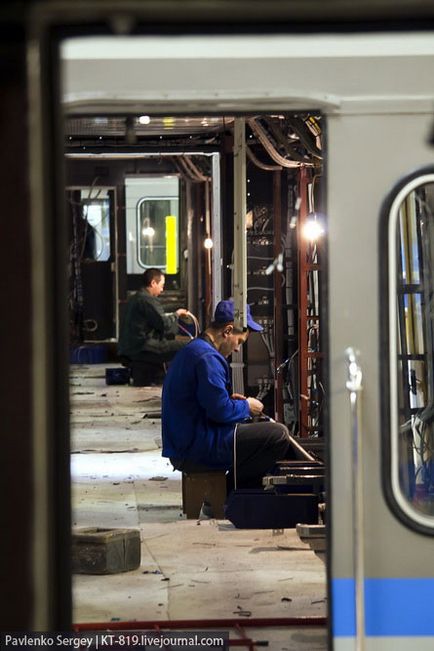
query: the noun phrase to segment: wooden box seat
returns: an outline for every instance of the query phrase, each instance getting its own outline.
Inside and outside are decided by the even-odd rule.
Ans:
[[[209,471],[191,472],[182,472],[182,493],[183,511],[186,515],[187,519],[194,519],[198,518],[203,504],[208,505],[213,518],[224,519],[224,507],[226,496],[226,475],[225,471],[214,470],[210,469]]]

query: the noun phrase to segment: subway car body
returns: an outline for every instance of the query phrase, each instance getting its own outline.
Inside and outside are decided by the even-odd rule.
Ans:
[[[72,349],[103,342],[115,348],[125,303],[146,268],[156,265],[166,272],[166,305],[187,305],[204,327],[219,299],[234,296],[239,324],[244,325],[244,302],[264,327],[264,335],[233,361],[233,383],[261,397],[269,414],[285,423],[302,445],[325,458],[330,649],[431,650],[434,640],[431,604],[434,597],[434,461],[432,457],[433,337],[434,157],[434,48],[432,8],[421,2],[411,21],[404,5],[357,23],[354,16],[331,16],[322,25],[300,14],[296,29],[279,3],[254,11],[246,25],[241,21],[241,3],[219,18],[189,3],[189,19],[149,14],[151,3],[113,3],[102,12],[98,2],[60,13],[61,4],[35,6],[28,17],[27,58],[23,84],[28,85],[30,222],[27,234],[28,263],[27,309],[16,304],[17,314],[33,318],[25,388],[30,416],[19,425],[32,436],[20,442],[34,497],[28,529],[23,530],[25,616],[10,604],[10,628],[50,629],[70,626],[70,590],[64,577],[68,562],[68,455],[67,368]],[[11,93],[10,106],[17,107],[21,95]],[[265,34],[259,34],[258,20],[266,21]]]

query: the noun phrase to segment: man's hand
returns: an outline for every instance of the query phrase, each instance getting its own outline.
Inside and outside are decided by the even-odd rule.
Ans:
[[[253,416],[259,416],[263,411],[264,407],[263,403],[255,398],[249,397],[247,401],[249,405],[250,413]]]
[[[175,313],[177,317],[188,317],[189,315],[189,311],[183,308],[179,308]]]
[[[246,396],[243,395],[238,393],[233,393],[231,396],[232,399],[237,400],[245,400],[247,399]]]

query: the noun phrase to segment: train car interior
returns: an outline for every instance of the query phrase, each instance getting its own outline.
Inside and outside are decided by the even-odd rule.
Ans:
[[[322,184],[321,113],[266,115],[245,118],[177,116],[75,117],[66,120],[67,204],[71,238],[70,260],[71,280],[71,346],[79,348],[71,354],[83,359],[88,353],[81,345],[103,343],[116,342],[127,294],[139,289],[143,270],[154,265],[166,269],[166,283],[163,299],[168,309],[186,304],[197,318],[201,329],[210,321],[215,304],[223,297],[233,295],[233,237],[234,165],[234,123],[241,120],[245,129],[246,218],[248,299],[253,314],[264,327],[263,335],[248,347],[245,384],[267,401],[267,411],[287,424],[293,435],[321,439],[324,433],[321,418],[325,390],[321,370],[320,329],[320,282],[325,271],[323,241],[326,227]],[[300,350],[298,318],[301,311],[306,335]]]
[[[152,535],[141,533],[151,550],[153,537],[177,532],[176,555],[179,562],[163,574],[173,585],[187,581],[187,594],[195,586],[196,620],[215,618],[215,605],[210,610],[209,589],[199,598],[201,583],[197,570],[188,577],[184,564],[194,544],[223,546],[222,564],[206,560],[213,573],[224,572],[229,552],[225,538],[237,541],[235,529],[241,532],[240,544],[258,549],[257,537],[276,550],[294,547],[294,564],[306,564],[307,585],[298,579],[298,596],[285,597],[288,567],[281,573],[277,557],[274,569],[284,591],[265,590],[259,574],[256,587],[244,588],[245,575],[235,581],[218,579],[226,606],[218,608],[227,619],[247,609],[252,618],[307,615],[306,598],[311,599],[312,626],[326,620],[325,547],[324,423],[326,390],[322,369],[321,297],[326,273],[324,236],[326,231],[323,190],[321,184],[324,149],[321,111],[236,117],[211,115],[74,115],[65,119],[66,209],[70,232],[70,282],[72,446],[74,532],[78,538],[92,534],[86,526],[98,524],[96,531],[133,522],[152,530]],[[133,369],[124,369],[117,353],[117,335],[128,296],[139,288],[144,269],[159,266],[166,274],[166,286],[161,298],[168,312],[186,305],[198,322],[180,322],[180,333],[194,338],[210,322],[216,303],[234,293],[234,202],[243,190],[245,194],[244,228],[246,245],[247,295],[253,318],[264,327],[231,359],[233,390],[262,400],[267,416],[286,424],[294,440],[295,461],[285,460],[256,495],[233,494],[224,514],[222,503],[215,505],[218,516],[227,518],[217,529],[201,528],[209,536],[192,542],[191,532],[197,536],[196,520],[201,517],[201,494],[185,497],[185,481],[161,456],[161,376],[145,377]],[[89,603],[89,593],[100,589],[102,579],[75,580],[77,616],[91,622],[103,606]],[[118,593],[105,605],[105,622],[117,613],[124,619],[141,617],[137,602],[137,570],[131,611],[118,601]],[[183,610],[172,595],[170,602],[142,610],[141,619],[161,618]],[[109,516],[104,505],[114,494],[129,496]],[[241,133],[242,149],[237,153],[234,131]],[[306,541],[311,526],[316,557]],[[238,609],[240,591],[251,604]],[[237,171],[234,156],[243,157],[242,174]],[[296,524],[303,525],[302,540],[295,533]],[[292,529],[291,540],[282,531]],[[188,520],[183,531],[180,517]],[[76,570],[86,572],[77,560]]]
[[[287,634],[276,629],[276,624],[302,618],[306,631],[295,630],[305,648],[325,648],[327,607],[325,553],[326,549],[325,434],[327,384],[323,367],[323,321],[326,313],[326,220],[324,183],[325,123],[321,108],[255,113],[139,112],[87,111],[67,99],[64,125],[66,212],[70,240],[69,289],[73,538],[75,555],[80,556],[81,544],[89,545],[89,536],[107,536],[107,527],[139,526],[142,540],[142,565],[128,577],[86,576],[92,570],[74,557],[74,622],[79,626],[91,622],[187,619],[193,602],[197,627],[208,621],[246,619],[275,627],[271,637],[278,646]],[[254,335],[231,360],[233,391],[262,400],[266,416],[286,425],[291,435],[293,459],[283,460],[272,475],[265,477],[262,490],[249,494],[237,491],[228,496],[209,497],[217,520],[203,522],[203,494],[161,457],[161,373],[123,367],[116,347],[127,299],[140,288],[144,269],[157,266],[165,272],[165,290],[160,299],[168,312],[187,306],[193,318],[180,324],[179,334],[194,337],[208,325],[219,300],[235,296],[243,275],[246,297],[254,319],[264,330]],[[195,546],[222,550],[221,556],[207,555],[197,569],[188,565]],[[166,579],[177,588],[156,604],[151,594]],[[154,541],[173,540],[160,556]],[[102,582],[107,587],[104,605],[98,597]],[[119,599],[120,592],[129,594],[130,601]],[[270,571],[274,577],[274,588],[269,585]],[[264,562],[255,561],[260,550]]]

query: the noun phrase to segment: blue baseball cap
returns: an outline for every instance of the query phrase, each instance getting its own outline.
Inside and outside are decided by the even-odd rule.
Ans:
[[[221,300],[217,305],[215,311],[214,318],[214,322],[219,323],[228,323],[234,321],[234,305],[233,300]],[[251,314],[250,307],[247,303],[246,307],[247,319],[247,327],[251,330],[257,332],[261,332],[264,328],[253,320]]]

